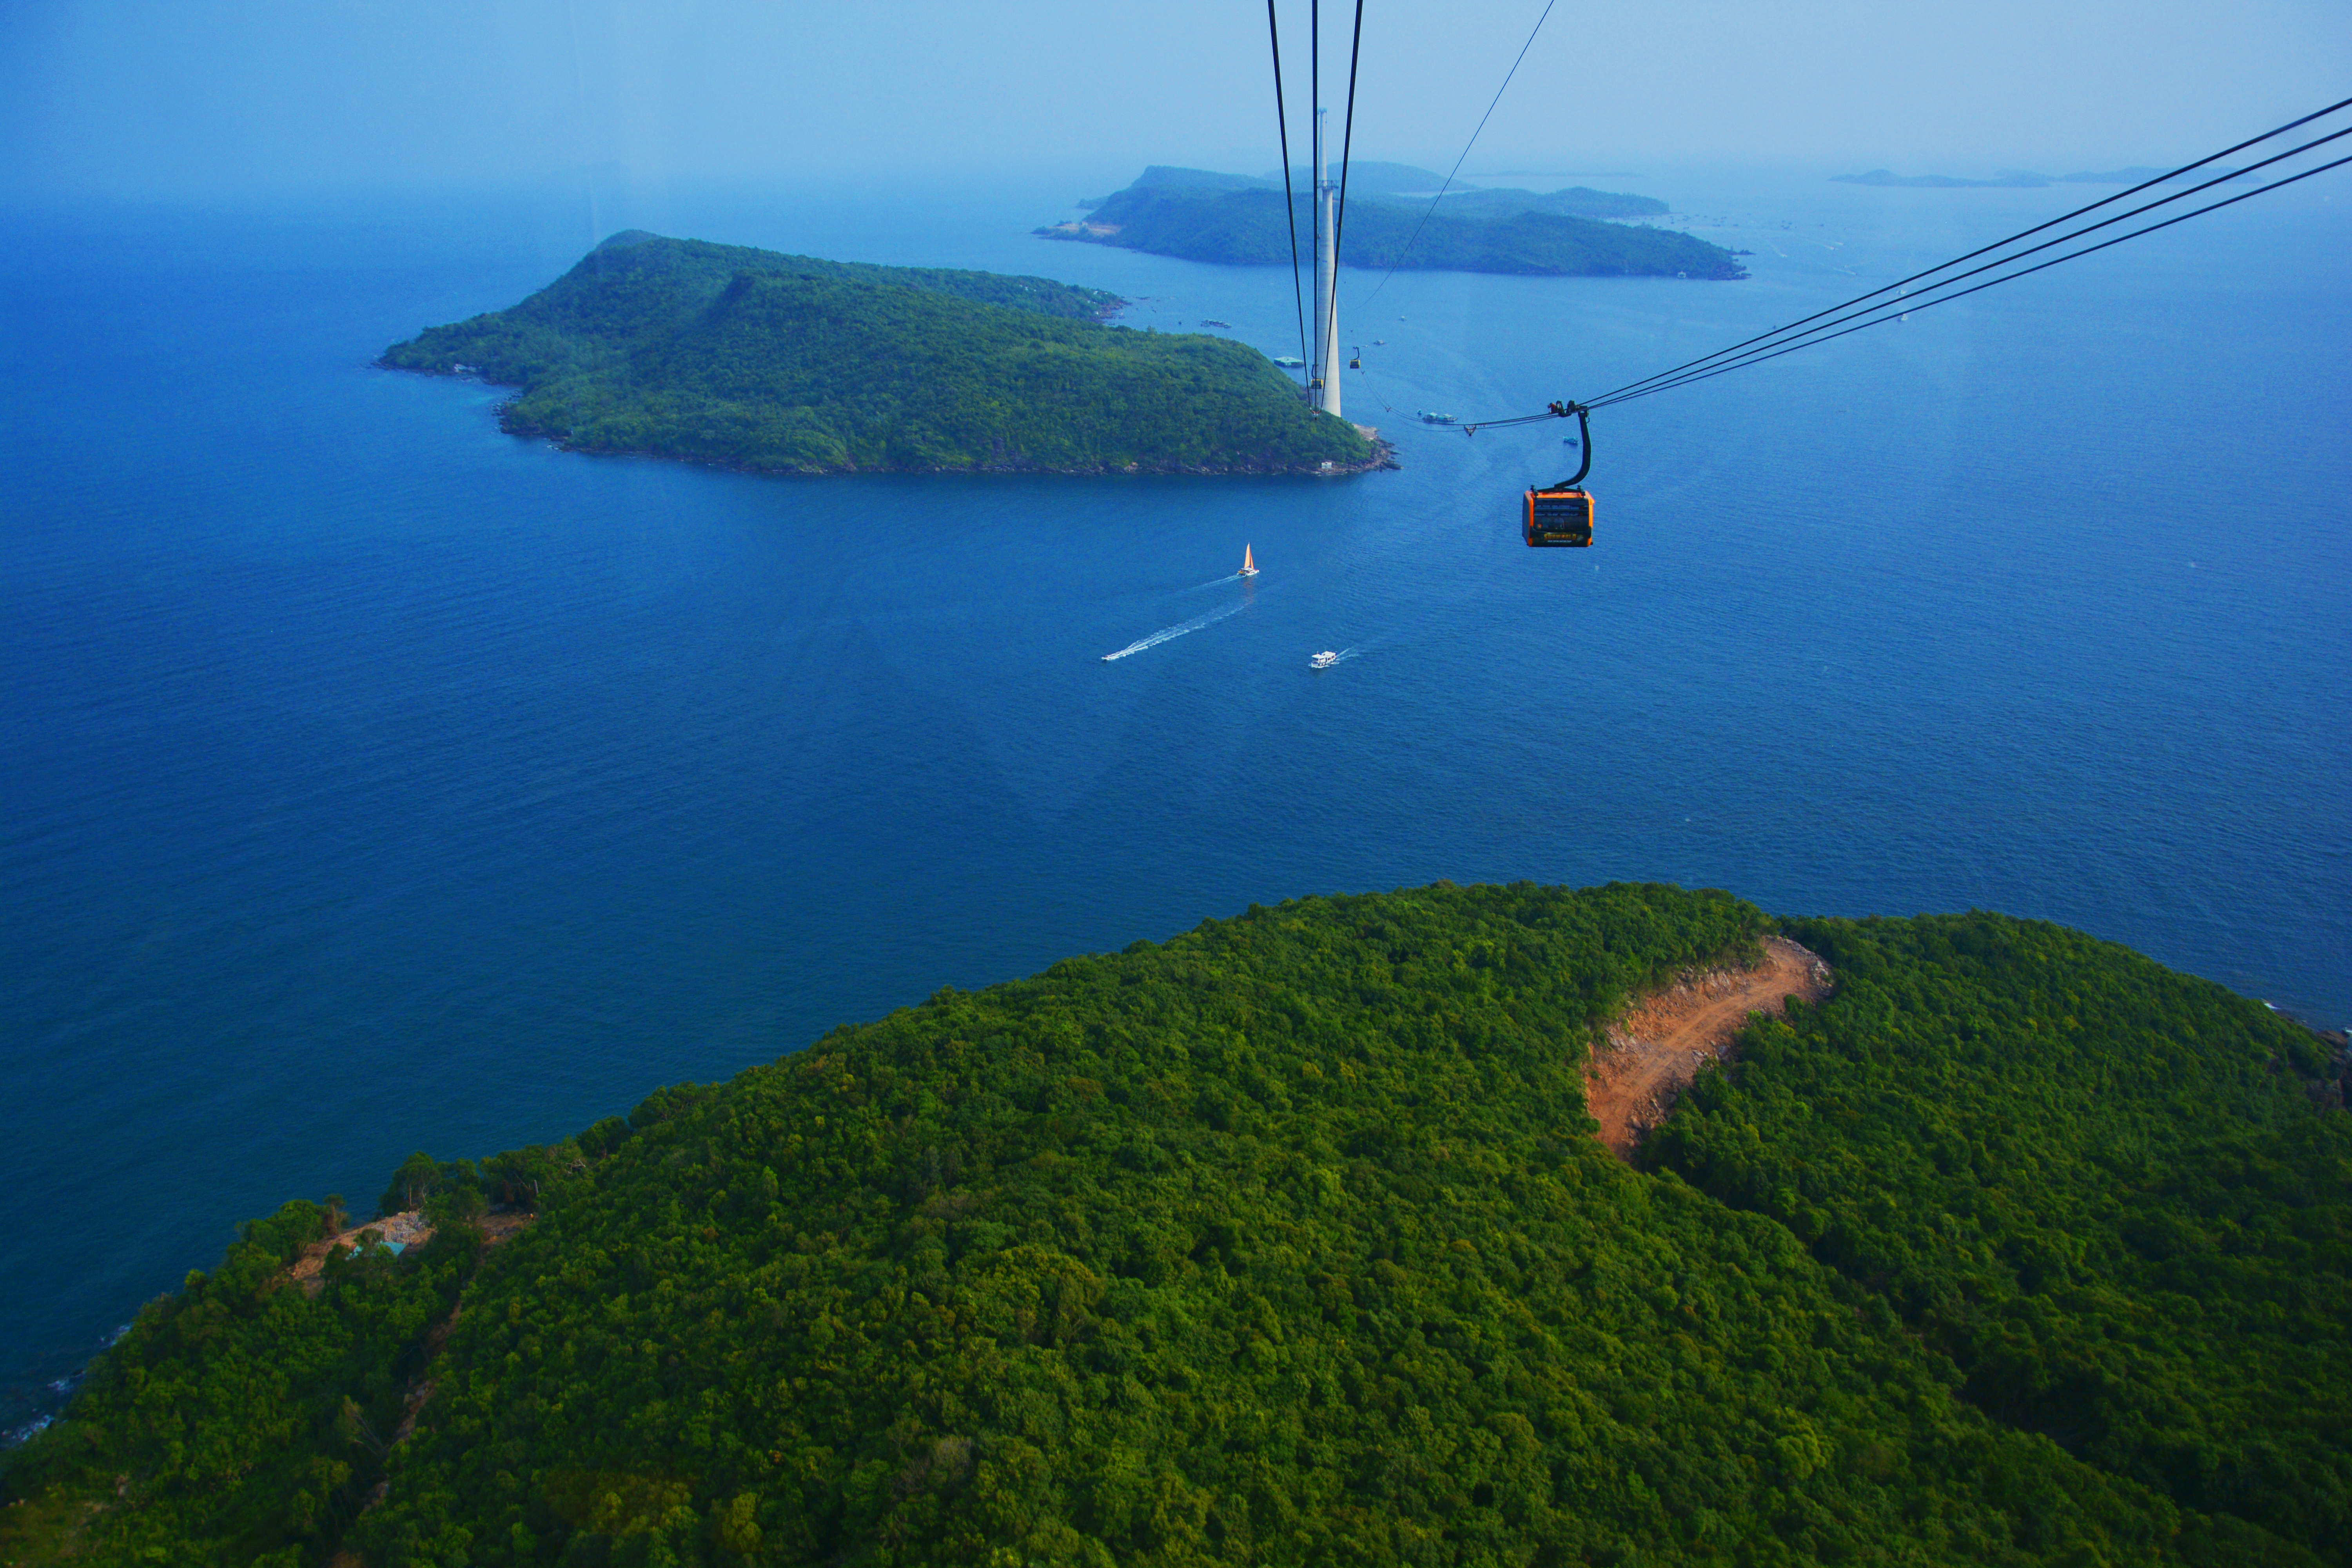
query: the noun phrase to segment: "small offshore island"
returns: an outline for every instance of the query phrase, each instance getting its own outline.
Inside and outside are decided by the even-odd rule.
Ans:
[[[1748,276],[1732,251],[1679,232],[1612,220],[1662,216],[1669,209],[1655,198],[1573,187],[1551,193],[1454,186],[1422,221],[1444,176],[1404,165],[1360,162],[1351,166],[1343,233],[1345,266],[1584,277],[1626,276],[1732,280]],[[1043,237],[1103,244],[1198,261],[1235,265],[1286,265],[1293,254],[1280,175],[1255,177],[1153,164],[1129,186],[1092,204],[1083,218],[1035,229]],[[1302,174],[1293,182],[1298,234],[1311,234],[1310,184]]]
[[[842,1028],[720,1083],[671,1086],[572,1136],[473,1161],[415,1154],[393,1173],[373,1225],[302,1199],[246,1226],[219,1268],[145,1307],[53,1426],[0,1460],[0,1563],[373,1568],[922,1568],[1014,1562],[1080,1566],[1914,1563],[2322,1568],[2352,1545],[2352,1184],[2346,1042],[2082,932],[1994,914],[1781,921],[1720,890],[1437,885],[1384,894],[1299,899]],[[1684,1074],[1663,1083],[1647,1064],[1682,1040]]]
[[[1106,323],[1126,302],[1115,295],[1036,278],[837,262],[627,230],[604,240],[560,279],[512,308],[424,331],[384,351],[383,366],[430,374],[468,374],[520,390],[500,411],[503,428],[582,451],[687,458],[768,472],[928,471],[1349,473],[1394,465],[1375,434],[1307,406],[1293,381],[1254,348],[1205,334],[1166,334]]]

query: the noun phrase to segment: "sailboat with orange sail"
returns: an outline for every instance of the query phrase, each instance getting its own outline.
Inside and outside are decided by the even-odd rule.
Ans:
[[[1245,543],[1244,559],[1237,575],[1244,578],[1253,577],[1258,574],[1259,569],[1255,567],[1250,545]]]

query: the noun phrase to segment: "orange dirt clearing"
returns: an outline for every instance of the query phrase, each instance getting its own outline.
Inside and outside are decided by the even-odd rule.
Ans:
[[[325,1258],[331,1248],[337,1245],[355,1248],[365,1233],[375,1232],[380,1240],[406,1247],[421,1245],[433,1236],[433,1227],[425,1222],[421,1210],[408,1210],[355,1225],[305,1248],[289,1270],[291,1277],[314,1296],[323,1285],[321,1271]]]
[[[421,1246],[435,1234],[421,1210],[409,1210],[355,1225],[305,1248],[289,1271],[293,1279],[314,1297],[324,1286],[322,1272],[325,1258],[335,1245],[356,1248],[364,1233],[374,1232],[382,1241],[410,1247]],[[499,1210],[484,1215],[477,1223],[484,1246],[496,1246],[509,1239],[530,1225],[537,1215],[530,1211]]]
[[[1643,1135],[1670,1111],[1677,1097],[1706,1062],[1723,1059],[1751,1012],[1780,1014],[1790,994],[1817,1003],[1832,989],[1832,973],[1823,960],[1795,942],[1775,936],[1764,938],[1764,960],[1753,969],[1716,969],[1685,975],[1672,987],[1638,999],[1611,1029],[1588,1063],[1586,1093],[1591,1114],[1601,1123],[1600,1139],[1619,1158],[1629,1160]]]

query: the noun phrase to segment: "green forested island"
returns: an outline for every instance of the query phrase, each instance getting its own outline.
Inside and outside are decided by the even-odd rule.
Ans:
[[[58,1422],[0,1467],[0,1563],[457,1565],[1672,1563],[2322,1564],[2352,1562],[2352,1140],[2341,1049],[2242,997],[2063,928],[1991,915],[1780,921],[1719,891],[1443,885],[1390,894],[1297,900],[845,1028],[725,1083],[673,1087],[567,1141],[476,1162],[413,1157],[380,1201],[434,1221],[425,1246],[330,1252],[316,1282],[288,1277],[336,1219],[300,1201],[250,1226],[219,1268],[145,1309]],[[1592,1138],[1580,1066],[1628,1001],[1699,966],[1743,961],[1776,931],[1833,967],[1828,999],[1748,1026],[1735,1066],[1708,1071],[1627,1167]]]
[[[929,469],[1322,472],[1378,467],[1385,450],[1353,426],[1306,406],[1294,382],[1253,349],[1212,336],[1136,331],[1102,321],[1123,303],[1116,296],[1034,278],[842,263],[630,231],[606,239],[562,279],[511,309],[428,330],[384,352],[383,365],[437,374],[471,374],[520,389],[500,415],[506,428],[582,450],[694,458],[770,471]]]
[[[1602,220],[1663,215],[1669,209],[1653,198],[1573,187],[1548,194],[1515,190],[1456,189],[1422,222],[1442,176],[1400,165],[1372,164],[1360,184],[1352,169],[1342,236],[1343,265],[1570,276],[1649,276],[1733,280],[1747,276],[1733,252],[1680,232]],[[1270,180],[1154,165],[1129,186],[1093,205],[1084,219],[1038,229],[1045,237],[1118,246],[1194,260],[1231,264],[1288,264],[1292,238],[1279,174]],[[1298,234],[1313,233],[1307,184],[1297,184],[1294,193]]]

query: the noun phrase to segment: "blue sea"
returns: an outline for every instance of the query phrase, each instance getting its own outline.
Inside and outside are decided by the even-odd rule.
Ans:
[[[497,430],[495,388],[370,368],[396,337],[515,301],[624,226],[845,258],[1034,272],[1118,290],[1135,327],[1186,331],[1213,317],[1270,353],[1298,352],[1288,279],[1031,237],[1081,192],[1052,184],[380,196],[237,207],[19,209],[0,215],[0,1426],[34,1419],[110,1331],[285,1197],[341,1193],[363,1211],[410,1150],[476,1155],[571,1132],[668,1082],[723,1078],[849,1021],[1297,895],[1454,880],[1640,879],[1727,888],[1777,912],[1897,913],[1985,907],[2074,924],[2329,1026],[2352,1020],[2352,704],[2347,704],[2352,185],[2335,176],[1803,355],[1605,413],[1594,423],[1597,548],[1531,552],[1516,537],[1517,492],[1575,468],[1556,424],[1466,436],[1414,421],[1422,408],[1480,419],[1592,395],[2061,211],[2085,191],[1889,191],[1829,184],[1822,171],[1657,173],[1618,184],[1667,199],[1700,236],[1753,251],[1748,282],[1348,275],[1349,413],[1395,441],[1400,470],[1340,480],[1056,476],[761,478],[678,463],[572,456]]]

